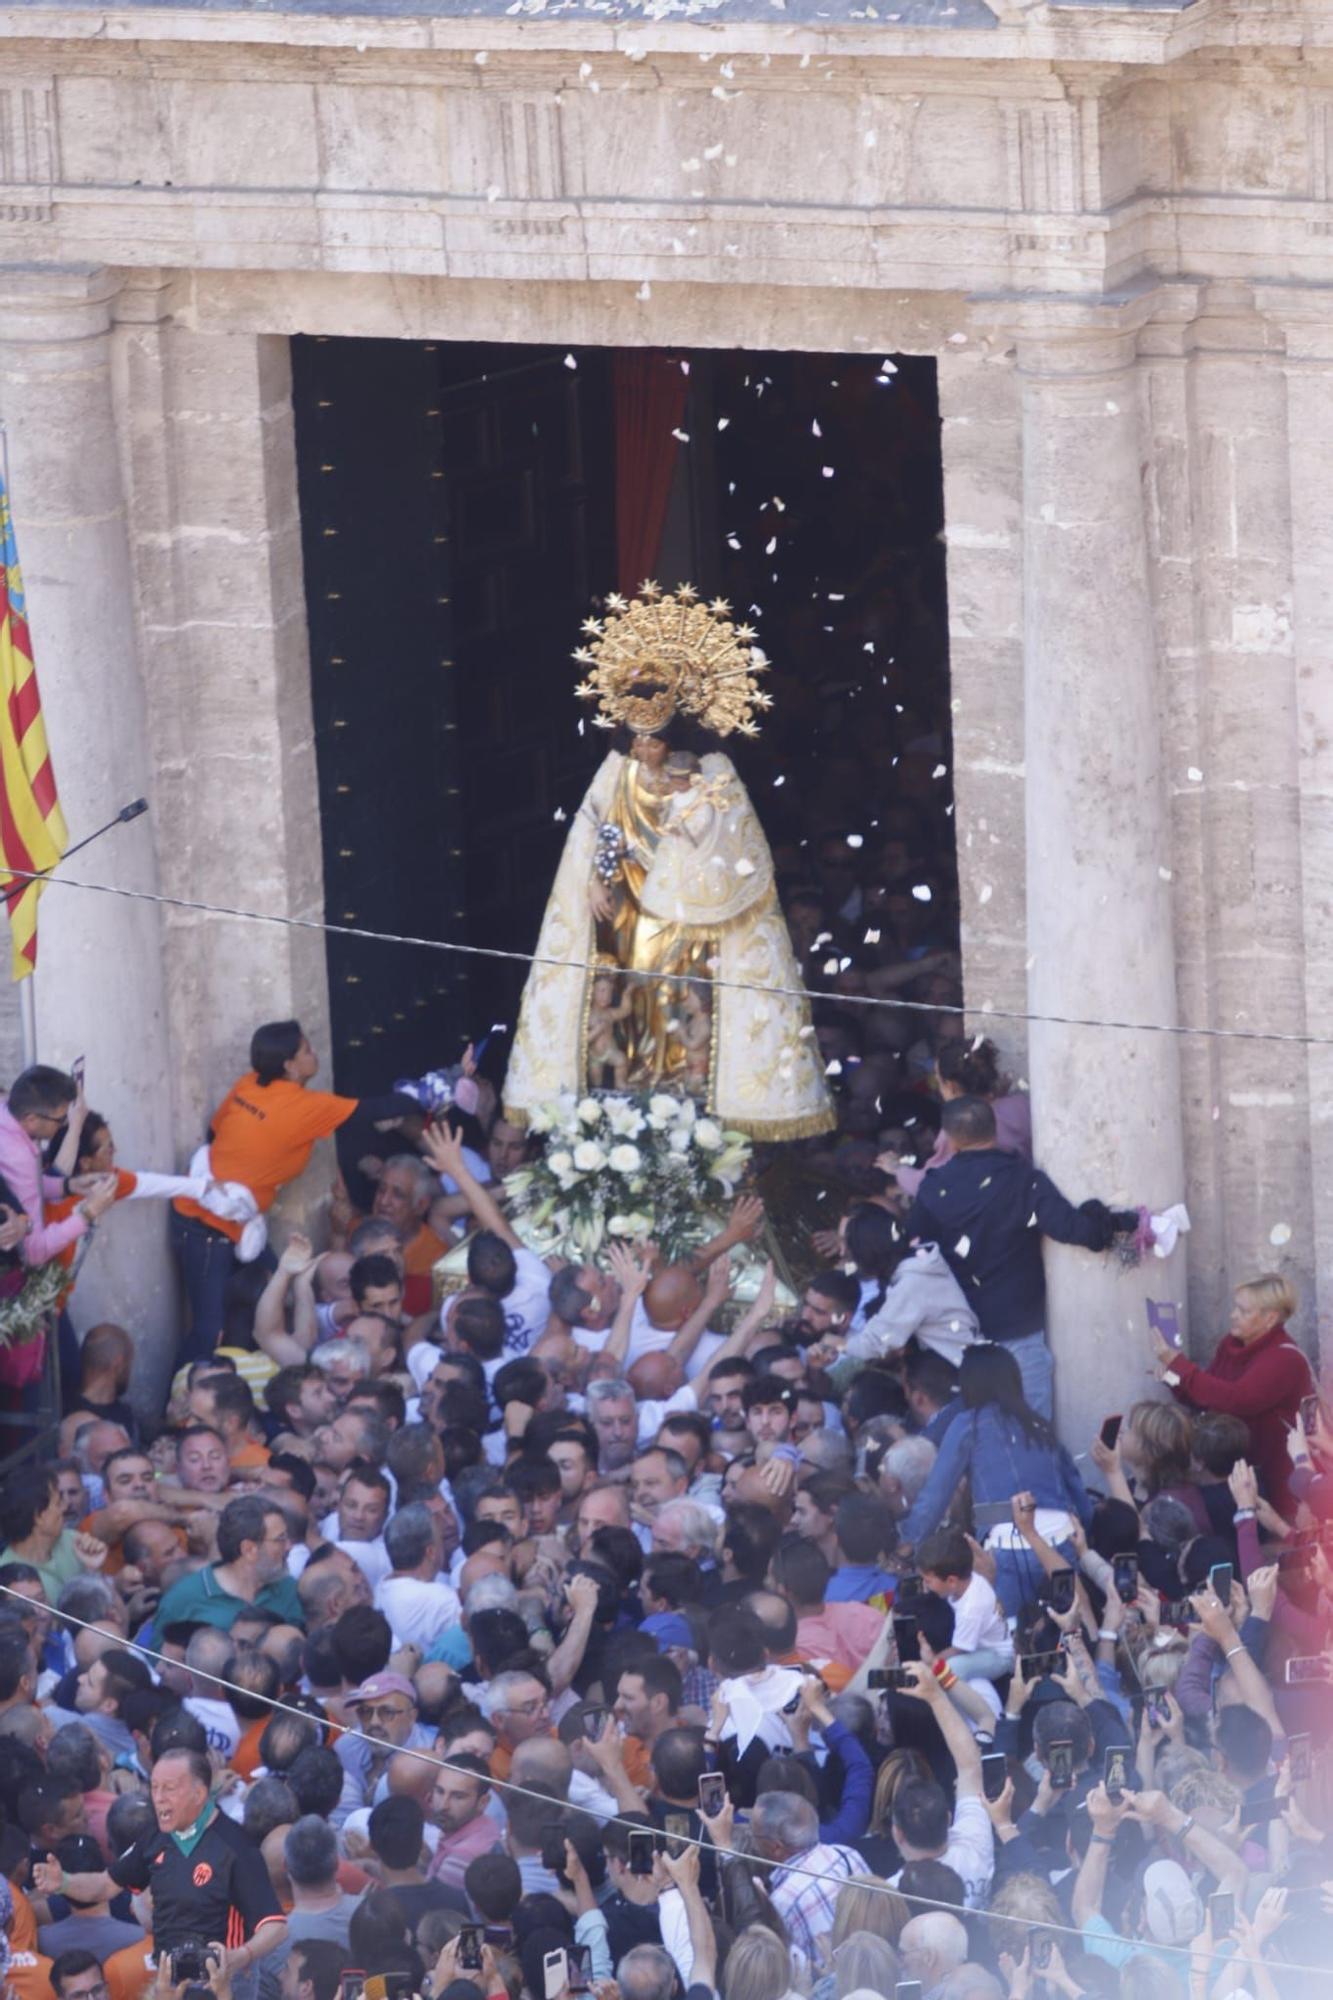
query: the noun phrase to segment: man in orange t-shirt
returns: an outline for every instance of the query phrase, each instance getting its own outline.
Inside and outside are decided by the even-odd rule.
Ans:
[[[316,1142],[335,1133],[359,1108],[380,1123],[420,1113],[416,1101],[396,1094],[359,1100],[306,1088],[318,1070],[318,1059],[297,1021],[267,1023],[256,1029],[251,1042],[251,1071],[234,1083],[215,1115],[209,1134],[211,1177],[218,1183],[237,1182],[249,1190],[261,1214],[268,1212],[281,1188],[304,1172]],[[227,1289],[243,1224],[218,1216],[189,1197],[173,1202],[172,1234],[191,1307],[191,1326],[180,1360],[208,1358],[216,1344],[224,1319]]]

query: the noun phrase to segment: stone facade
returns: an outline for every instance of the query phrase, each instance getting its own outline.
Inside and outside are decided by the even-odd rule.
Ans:
[[[1067,1252],[1050,1262],[1062,1411],[1082,1426],[1143,1388],[1143,1295],[1188,1296],[1200,1346],[1212,1343],[1237,1278],[1278,1266],[1301,1283],[1307,1338],[1333,1283],[1331,1052],[1301,1039],[1333,1034],[1333,536],[1324,495],[1333,429],[1333,17],[1325,5],[1025,6],[908,12],[722,5],[648,17],[616,9],[473,14],[47,4],[0,9],[0,393],[45,699],[68,818],[84,827],[144,789],[154,814],[88,855],[87,878],[301,919],[320,915],[322,889],[286,338],[291,333],[924,353],[938,358],[943,424],[957,805],[968,1001],[1033,1081],[1039,1156],[1073,1196],[1189,1201],[1196,1223],[1187,1258],[1122,1275]],[[186,1153],[254,1018],[297,1009],[318,1035],[326,1004],[317,936],[52,890],[44,903],[39,1019],[43,1052],[122,1079],[115,1120],[125,1156],[157,1165]],[[161,1227],[146,1220],[142,1242],[117,1232],[86,1281],[88,1302],[123,1312]],[[150,1333],[166,1334],[172,1306],[163,1280]]]

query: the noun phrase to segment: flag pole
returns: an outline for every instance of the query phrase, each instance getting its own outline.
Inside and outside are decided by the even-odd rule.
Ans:
[[[35,971],[19,982],[20,1022],[22,1059],[24,1068],[31,1067],[37,1060],[35,993],[34,989]],[[12,490],[10,485],[7,429],[4,420],[0,416],[0,481],[6,494]]]
[[[25,1069],[35,1065],[37,1058],[35,1000],[35,970],[19,982],[21,1044],[23,1065]]]

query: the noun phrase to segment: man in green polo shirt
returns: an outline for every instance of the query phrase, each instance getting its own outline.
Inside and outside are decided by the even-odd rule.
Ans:
[[[291,1545],[283,1513],[261,1497],[246,1495],[230,1501],[218,1517],[217,1538],[220,1562],[182,1576],[161,1598],[154,1626],[158,1635],[175,1623],[205,1623],[227,1631],[244,1611],[253,1608],[273,1612],[281,1622],[304,1627],[305,1620],[295,1582],[285,1567]]]

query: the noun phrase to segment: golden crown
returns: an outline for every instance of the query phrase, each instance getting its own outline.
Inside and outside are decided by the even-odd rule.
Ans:
[[[572,655],[588,672],[575,694],[598,704],[597,726],[624,724],[637,733],[656,734],[679,712],[713,733],[723,737],[734,730],[751,737],[758,733],[753,711],[771,708],[771,700],[754,678],[768,669],[752,626],[733,624],[728,603],[718,598],[706,606],[690,584],[665,594],[656,583],[646,581],[633,601],[614,593],[605,600],[604,617],[585,619],[582,630],[590,642]]]

